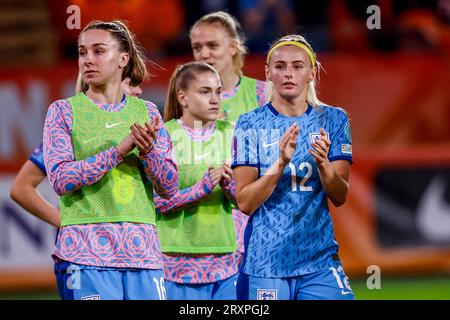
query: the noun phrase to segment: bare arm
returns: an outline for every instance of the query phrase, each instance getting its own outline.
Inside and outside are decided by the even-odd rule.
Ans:
[[[330,163],[328,160],[327,162],[318,166],[319,170],[319,173],[323,188],[325,193],[335,206],[338,207],[345,203],[349,187],[348,184],[350,168],[349,162],[344,160],[338,160]]]
[[[266,174],[258,179],[258,171],[256,168],[243,166],[237,167],[233,170],[236,182],[236,190],[238,207],[245,215],[250,215],[257,209],[271,196],[282,174],[284,168],[278,159],[269,169]]]
[[[27,160],[17,175],[13,183],[10,193],[11,198],[23,208],[38,218],[56,227],[60,228],[60,215],[59,210],[46,201],[39,193],[36,189],[39,184],[47,177],[32,161]]]
[[[258,178],[258,172],[256,168],[245,166],[241,166],[234,168],[233,172],[236,182],[236,191],[238,207],[241,211],[247,215],[250,215],[264,203],[272,194],[282,174],[285,167],[289,162],[296,148],[296,143],[299,132],[299,127],[293,124],[286,132],[280,142],[280,156],[271,166],[264,175]]]
[[[348,161],[344,160],[338,160],[330,163],[328,157],[329,149],[331,145],[331,141],[327,138],[323,129],[320,129],[321,139],[311,145],[310,153],[314,156],[314,160],[317,164],[322,186],[325,193],[335,206],[338,207],[345,203],[349,187],[348,188],[348,183],[350,171],[350,165]]]

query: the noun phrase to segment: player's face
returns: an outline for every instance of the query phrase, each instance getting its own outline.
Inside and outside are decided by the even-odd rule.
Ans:
[[[193,119],[205,122],[215,121],[218,117],[220,109],[220,105],[221,83],[219,77],[215,74],[211,72],[205,72],[203,73],[197,74],[195,79],[189,82],[187,89],[179,92],[178,97],[181,103],[184,107],[184,112],[188,112]]]
[[[127,95],[139,97],[142,93],[142,88],[141,90],[140,86],[134,87],[130,85],[130,78],[125,78],[121,83],[121,92]]]
[[[266,75],[267,79],[272,81],[275,91],[282,97],[289,100],[299,96],[306,91],[308,82],[315,78],[315,69],[313,69],[308,54],[300,48],[291,45],[287,45],[277,48],[272,54],[268,66],[266,66]]]
[[[194,60],[204,62],[214,67],[219,73],[223,73],[227,69],[233,69],[233,57],[237,52],[236,42],[231,38],[226,30],[222,26],[215,24],[202,24],[191,31],[190,37]]]
[[[123,69],[128,62],[128,54],[119,51],[119,44],[107,30],[91,29],[81,34],[78,45],[79,57],[78,61],[79,69],[84,81],[89,85],[93,85],[97,86],[106,84],[113,80],[119,79],[120,80]]]

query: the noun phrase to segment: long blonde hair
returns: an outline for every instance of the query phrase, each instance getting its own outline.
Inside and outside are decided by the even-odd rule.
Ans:
[[[294,34],[295,35],[290,35],[284,36],[275,41],[270,47],[268,51],[269,52],[278,44],[285,41],[293,41],[301,43],[305,45],[310,50],[313,55],[314,65],[312,60],[311,63],[311,67],[316,68],[317,72],[316,79],[308,82],[307,87],[307,95],[306,97],[307,103],[314,107],[318,107],[325,104],[319,100],[316,93],[316,85],[320,79],[319,74],[321,68],[322,70],[321,64],[317,59],[316,53],[314,51],[311,46],[303,36]],[[267,101],[273,101],[273,86],[270,81],[266,81],[266,88],[265,92],[269,95],[266,98]]]
[[[236,41],[237,45],[237,53],[233,57],[233,62],[234,70],[237,75],[242,76],[242,69],[244,65],[245,56],[247,53],[247,49],[245,45],[245,38],[243,34],[241,26],[237,19],[228,13],[223,11],[219,11],[210,13],[202,17],[194,23],[190,30],[189,34],[190,36],[193,30],[201,25],[219,25],[224,28],[231,38]]]
[[[128,77],[130,78],[130,85],[136,87],[140,85],[144,81],[147,76],[146,59],[144,55],[142,47],[136,39],[134,34],[130,30],[125,23],[119,20],[109,21],[100,21],[96,20],[91,22],[81,31],[80,35],[89,30],[94,29],[101,29],[110,32],[114,39],[118,41],[120,52],[124,52],[128,53],[130,58],[122,73],[121,81]]]
[[[173,119],[179,119],[183,114],[183,109],[181,105],[178,100],[177,96],[180,90],[186,90],[188,87],[190,81],[197,79],[200,73],[211,72],[214,74],[220,79],[219,75],[215,69],[209,65],[203,62],[195,62],[190,62],[177,67],[171,77],[168,90],[164,108],[164,121],[166,122]]]

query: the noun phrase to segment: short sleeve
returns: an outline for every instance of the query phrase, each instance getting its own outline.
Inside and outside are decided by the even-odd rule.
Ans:
[[[41,142],[39,146],[35,148],[29,157],[29,160],[35,164],[45,175],[46,173],[46,172],[43,154],[43,143]]]
[[[346,160],[352,163],[352,142],[350,125],[350,121],[347,114],[344,110],[340,108],[336,108],[336,112],[333,118],[331,130],[331,145],[329,154],[329,158],[330,162],[338,160]]]
[[[244,166],[259,167],[258,135],[256,128],[253,127],[248,115],[241,115],[238,120],[235,126],[234,131],[232,142],[232,163],[231,167],[234,168],[240,166]]]

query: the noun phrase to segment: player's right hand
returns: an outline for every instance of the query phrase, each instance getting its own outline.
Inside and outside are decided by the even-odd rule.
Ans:
[[[296,149],[297,141],[297,139],[300,129],[297,124],[293,123],[295,124],[292,125],[288,128],[280,141],[279,145],[280,149],[280,160],[282,165],[287,165],[290,161]]]
[[[209,177],[210,177],[213,183],[213,187],[217,186],[217,185],[220,181],[222,179],[224,170],[223,167],[215,168],[212,166],[210,166],[208,170]]]
[[[136,123],[130,127],[133,136],[133,140],[138,149],[141,156],[146,154],[150,152],[153,148],[156,137],[156,133],[153,126],[152,126],[145,122],[145,128]],[[158,122],[158,118],[156,118],[156,123]]]
[[[225,184],[232,180],[233,174],[233,172],[230,165],[228,163],[224,163],[222,166],[223,169],[222,178],[220,182],[222,185],[222,183]]]

